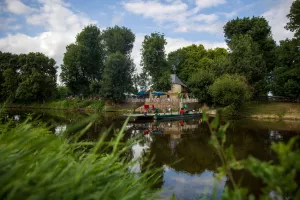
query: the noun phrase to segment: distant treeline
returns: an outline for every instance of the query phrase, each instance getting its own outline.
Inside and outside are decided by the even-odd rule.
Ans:
[[[225,40],[229,48],[205,49],[203,45],[191,45],[166,54],[165,50],[166,40],[163,34],[156,32],[145,36],[141,51],[141,58],[142,73],[136,74],[136,68],[130,55],[135,41],[135,36],[129,28],[116,26],[101,31],[96,25],[90,25],[84,28],[76,37],[76,42],[67,46],[61,67],[62,72],[59,76],[66,87],[57,88],[56,81],[56,70],[55,61],[40,53],[33,53],[16,55],[8,53],[0,53],[0,84],[1,100],[10,97],[16,100],[33,101],[40,101],[70,95],[83,97],[96,96],[116,101],[124,99],[126,94],[136,93],[138,89],[147,91],[150,87],[155,90],[166,91],[170,89],[170,74],[175,73],[188,86],[189,92],[203,103],[216,104],[225,106],[234,103],[239,103],[258,96],[265,96],[270,92],[277,96],[291,97],[296,99],[300,97],[300,42],[299,37],[300,15],[297,11],[299,4],[298,0],[293,5],[288,16],[289,21],[285,28],[296,33],[294,38],[283,40],[278,46],[272,36],[271,28],[264,17],[253,17],[237,18],[230,21],[224,26]]]

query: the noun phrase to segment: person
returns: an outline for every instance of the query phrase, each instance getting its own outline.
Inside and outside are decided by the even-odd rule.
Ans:
[[[155,109],[154,104],[152,104],[152,110],[154,114]]]
[[[184,110],[185,109],[181,108],[180,113],[180,115],[183,115],[184,114]]]
[[[147,116],[147,110],[148,109],[144,108],[144,116]]]

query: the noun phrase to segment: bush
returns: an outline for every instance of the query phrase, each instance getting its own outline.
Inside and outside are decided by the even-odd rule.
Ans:
[[[243,76],[226,74],[215,80],[215,82],[210,86],[209,91],[213,99],[214,103],[220,105],[225,106],[232,105],[236,107],[240,107],[243,103],[244,102],[250,100],[252,94],[250,89],[247,84],[246,80]]]

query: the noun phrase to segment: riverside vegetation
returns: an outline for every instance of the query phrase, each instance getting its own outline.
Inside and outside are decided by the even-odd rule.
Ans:
[[[0,198],[3,199],[72,199],[155,199],[156,193],[150,188],[154,181],[155,172],[145,172],[142,174],[137,174],[130,172],[130,167],[135,163],[131,162],[127,162],[126,155],[127,151],[133,144],[132,142],[122,143],[123,132],[124,128],[117,133],[113,140],[109,141],[105,141],[105,137],[109,134],[113,133],[109,130],[101,135],[98,142],[81,141],[80,138],[90,126],[95,117],[94,115],[84,122],[85,128],[75,133],[75,126],[64,133],[70,135],[67,137],[63,136],[59,137],[55,135],[44,125],[35,120],[29,119],[25,122],[17,125],[10,122],[0,125],[0,151],[1,155],[0,162]]]
[[[0,199],[28,199],[32,198],[55,199],[146,199],[159,199],[159,192],[151,188],[160,177],[152,167],[139,173],[130,170],[136,161],[132,162],[128,158],[130,149],[134,144],[133,140],[126,142],[122,141],[125,124],[119,132],[108,130],[101,133],[98,140],[94,142],[80,139],[98,117],[92,116],[78,124],[70,127],[60,135],[56,135],[49,131],[49,127],[35,119],[28,118],[25,122],[16,124],[10,120],[0,126],[0,187]],[[204,112],[203,121],[207,123],[211,133],[210,145],[215,148],[222,164],[216,175],[216,182],[226,176],[231,183],[225,187],[221,199],[298,199],[300,195],[297,176],[300,169],[299,159],[300,155],[297,138],[293,138],[287,143],[280,142],[272,145],[272,150],[276,153],[278,160],[272,163],[259,160],[250,156],[247,160],[236,160],[234,156],[234,147],[226,141],[226,130],[229,124],[220,123],[218,114],[214,119],[209,119]],[[255,196],[239,186],[239,180],[235,180],[231,173],[238,170],[246,170],[265,183],[265,187],[261,188],[261,193]],[[114,134],[113,139],[106,140],[107,136]],[[215,192],[210,199],[216,199]],[[150,162],[143,160],[144,163]]]
[[[0,52],[0,85],[1,101],[11,98],[14,103],[29,103],[36,102],[41,103],[70,96],[82,98],[97,97],[116,102],[124,100],[128,94],[136,93],[138,89],[147,90],[151,87],[155,90],[169,90],[170,86],[169,74],[174,73],[188,86],[190,94],[199,99],[200,103],[224,107],[229,106],[227,110],[230,115],[238,115],[245,102],[259,96],[267,96],[269,91],[274,95],[284,96],[296,99],[300,98],[300,57],[299,48],[300,44],[299,31],[300,27],[299,14],[300,0],[295,0],[292,5],[288,17],[286,29],[295,33],[294,38],[283,40],[278,46],[272,36],[272,32],[267,20],[263,17],[237,18],[227,22],[224,28],[224,37],[230,51],[223,48],[205,49],[203,45],[192,45],[178,49],[167,54],[165,48],[167,43],[164,34],[155,32],[145,36],[142,44],[141,59],[142,72],[138,75],[131,54],[136,35],[129,28],[116,26],[101,30],[96,25],[87,25],[76,37],[75,42],[67,46],[61,67],[60,79],[64,86],[57,87],[57,67],[55,61],[41,53],[33,53],[16,55],[9,53]],[[227,80],[232,80],[236,85]]]

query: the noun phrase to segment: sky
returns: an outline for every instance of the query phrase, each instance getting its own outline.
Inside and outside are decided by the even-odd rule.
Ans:
[[[289,20],[285,17],[288,13],[293,0],[119,0],[8,0],[0,0],[0,51],[16,53],[42,52],[48,56],[54,58],[59,66],[62,64],[63,57],[67,45],[74,42],[76,36],[86,25],[95,24],[102,30],[108,27],[118,25],[130,28],[136,36],[132,56],[136,65],[137,72],[141,72],[140,62],[141,58],[140,51],[144,36],[153,32],[159,32],[164,34],[167,41],[166,50],[167,53],[175,50],[179,48],[193,44],[203,44],[206,48],[227,47],[224,38],[223,27],[227,21],[240,17],[264,16],[268,20],[272,30],[273,38],[278,42],[287,38],[292,38],[293,34],[283,28]]]

